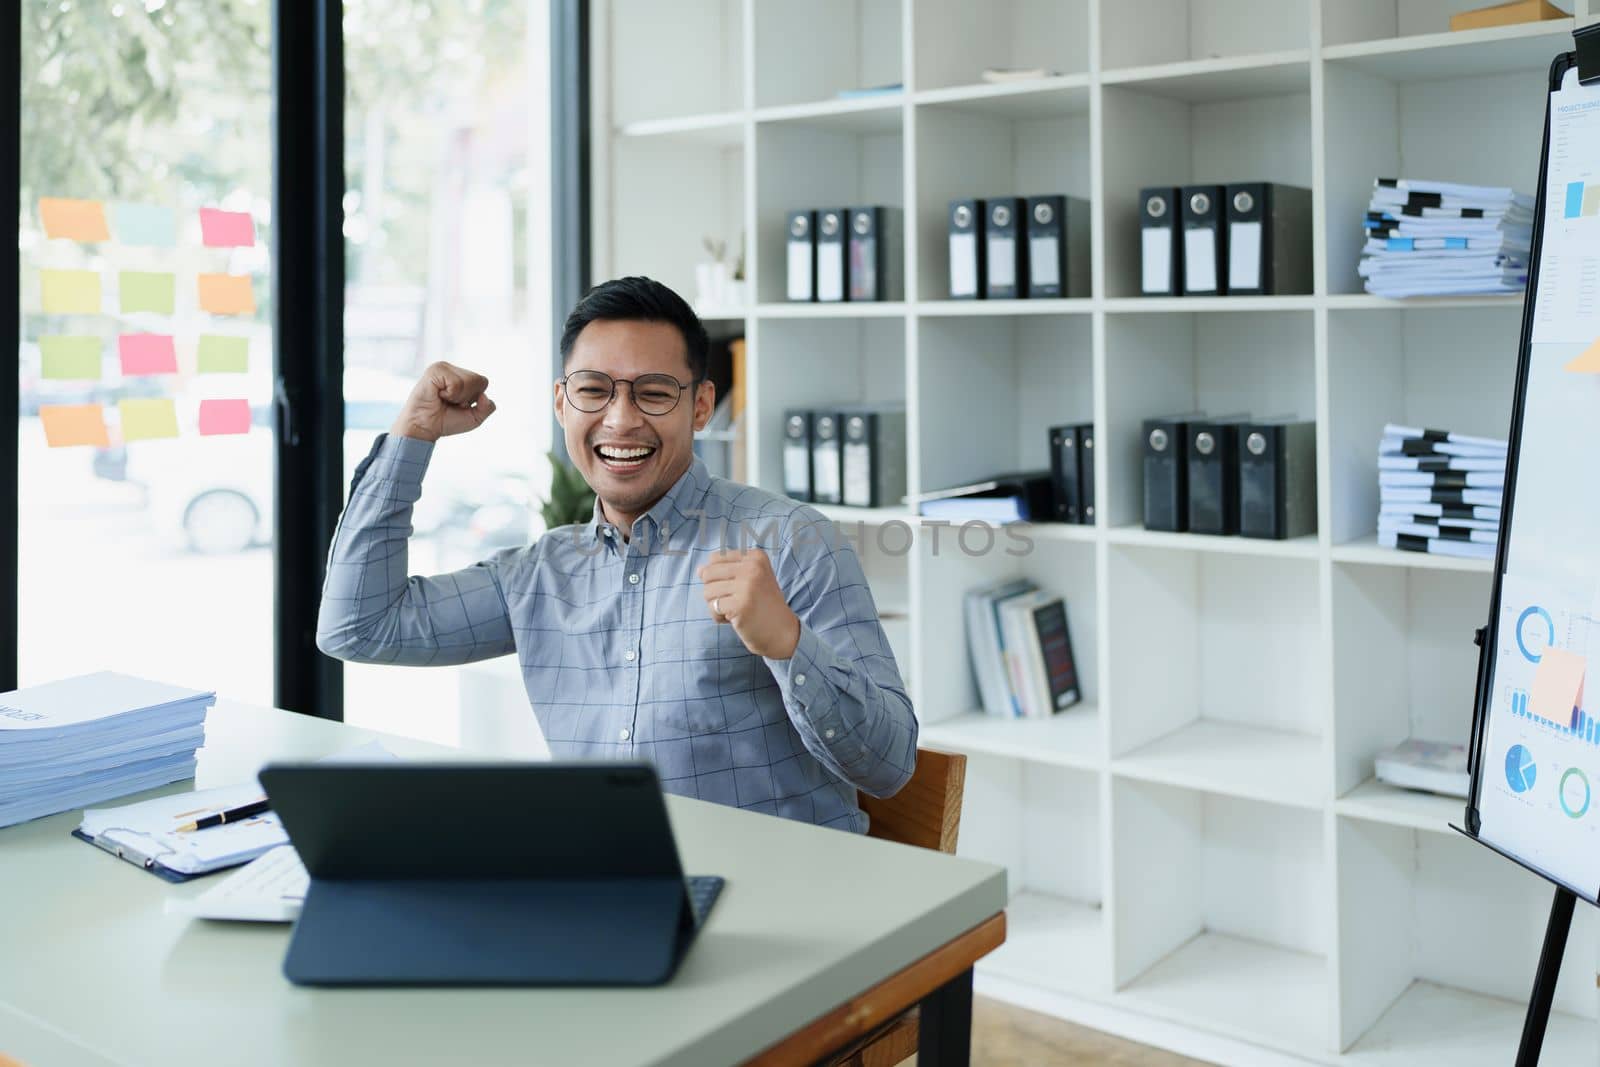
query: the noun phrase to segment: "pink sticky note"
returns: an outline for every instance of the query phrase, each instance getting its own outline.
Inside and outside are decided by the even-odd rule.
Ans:
[[[171,335],[149,334],[123,334],[118,337],[118,347],[123,375],[177,374],[177,366],[174,339]]]
[[[229,247],[254,246],[255,236],[252,217],[248,213],[224,211],[210,208],[200,208],[200,216],[203,244],[207,247]]]
[[[250,431],[251,415],[248,401],[244,399],[205,399],[200,402],[199,415],[199,431],[201,435],[243,434]]]
[[[1564,649],[1546,647],[1535,672],[1530,701],[1530,709],[1534,715],[1563,726],[1570,725],[1573,719],[1573,710],[1583,704],[1586,659],[1582,656]]]

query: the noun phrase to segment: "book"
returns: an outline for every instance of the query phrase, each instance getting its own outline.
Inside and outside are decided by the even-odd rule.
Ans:
[[[1375,758],[1375,775],[1379,781],[1399,787],[1465,798],[1468,794],[1469,782],[1466,747],[1462,745],[1441,743],[1410,739],[1397,746],[1378,753]]]
[[[1047,696],[1047,710],[1052,714],[1078,702],[1080,698],[1077,672],[1072,649],[1064,599],[1056,597],[1032,610],[1043,675],[1044,688]]]
[[[1035,586],[1025,579],[1013,579],[970,590],[965,597],[965,615],[969,653],[983,708],[986,714],[1009,717],[1015,715],[1008,672],[1003,656],[1001,638],[996,607],[1001,600],[1034,590]]]

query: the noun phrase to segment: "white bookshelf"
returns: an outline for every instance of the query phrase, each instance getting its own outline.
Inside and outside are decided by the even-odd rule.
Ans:
[[[1462,805],[1376,784],[1372,755],[1407,736],[1465,740],[1490,569],[1483,562],[1396,553],[1376,547],[1374,452],[1385,421],[1505,435],[1522,301],[1504,297],[1390,301],[1364,295],[1355,271],[1370,180],[1395,174],[1535,188],[1548,62],[1569,44],[1573,20],[1451,34],[1446,19],[1479,0],[615,0],[593,5],[594,274],[649,273],[691,296],[703,235],[745,246],[752,305],[718,314],[748,336],[749,471],[768,489],[780,486],[779,428],[784,408],[859,401],[906,405],[910,492],[1045,463],[1045,427],[1091,419],[1097,427],[1097,526],[1034,526],[1028,554],[966,553],[947,529],[936,548],[906,508],[824,509],[862,544],[864,564],[922,721],[922,743],[970,754],[960,851],[1007,866],[1012,892],[1008,944],[979,966],[979,990],[1203,1058],[1238,1064],[1486,1065],[1510,1062],[1540,943],[1549,887],[1449,830]],[[1190,409],[1298,414],[1318,421],[1319,532],[1287,543],[1152,533],[1141,528],[1138,426],[1145,416]],[[1316,290],[1304,296],[1146,300],[1138,295],[1137,192],[1141,186],[1257,178],[1311,187]],[[950,198],[1067,192],[1093,203],[1093,296],[1072,300],[949,301],[945,209]],[[1085,701],[1050,722],[984,717],[965,655],[961,594],[973,584],[1025,575],[1065,594]],[[905,299],[890,304],[796,305],[783,302],[785,211],[873,203],[905,209]],[[1600,1060],[1595,974],[1600,921],[1586,908],[1576,918],[1544,1060],[1564,1064]],[[1045,67],[1052,76],[1000,86],[979,81],[984,66]],[[839,99],[838,91],[899,83],[886,94]],[[1600,0],[1574,0],[1579,18],[1600,16]]]

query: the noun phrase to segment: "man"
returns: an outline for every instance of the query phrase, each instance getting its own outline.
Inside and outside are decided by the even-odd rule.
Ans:
[[[496,410],[485,377],[441,362],[428,367],[390,431],[357,469],[349,501],[332,546],[319,619],[318,648],[346,661],[453,665],[516,652],[535,713],[556,758],[649,759],[668,791],[861,833],[868,826],[856,792],[892,796],[913,773],[918,727],[856,554],[818,511],[790,499],[711,476],[693,452],[693,435],[712,415],[716,389],[706,377],[708,339],[698,317],[676,293],[651,279],[632,277],[604,283],[588,292],[567,318],[561,343],[564,375],[554,383],[553,402],[569,454],[598,497],[591,522],[549,530],[532,545],[504,551],[467,569],[434,577],[405,577],[410,518],[435,441],[475,429]],[[760,536],[756,547],[743,547],[744,532]]]

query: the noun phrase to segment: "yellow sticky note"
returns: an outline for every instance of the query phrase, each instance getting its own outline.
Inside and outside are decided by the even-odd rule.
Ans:
[[[48,380],[94,380],[101,378],[103,344],[98,336],[40,336],[39,341],[41,356],[41,378]]]
[[[1546,647],[1536,668],[1530,695],[1529,709],[1533,715],[1564,726],[1571,726],[1574,709],[1582,705],[1586,661],[1584,657],[1564,649]]]
[[[253,315],[255,308],[251,278],[247,275],[210,274],[199,274],[199,303],[202,310],[216,315]]]
[[[175,276],[170,272],[121,271],[119,275],[120,309],[123,313],[150,312],[165,315],[173,314],[175,306]]]
[[[47,237],[86,242],[108,241],[110,236],[103,204],[99,201],[61,198],[41,198],[39,202],[40,216]]]
[[[1563,369],[1569,373],[1592,374],[1600,374],[1600,337],[1593,344],[1577,357],[1565,365]]]
[[[122,422],[122,435],[124,442],[140,440],[178,437],[175,403],[170,397],[151,398],[123,399],[117,402]]]
[[[45,269],[40,271],[42,306],[46,314],[98,314],[102,311],[100,276],[97,272],[84,270],[55,270]]]
[[[54,448],[76,446],[108,447],[109,441],[101,404],[85,404],[81,405],[40,405],[39,414],[46,437],[47,447]]]

